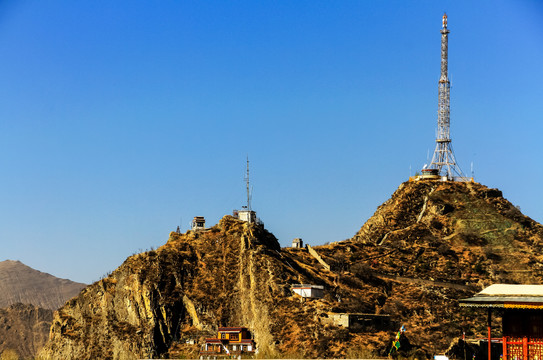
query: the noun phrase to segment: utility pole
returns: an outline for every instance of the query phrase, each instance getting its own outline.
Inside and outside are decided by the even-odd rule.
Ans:
[[[246,182],[247,200],[247,210],[250,214],[251,210],[251,200],[250,191],[249,172],[249,163],[248,154],[247,157],[247,169]],[[251,216],[249,216],[249,221],[247,222],[251,223]]]

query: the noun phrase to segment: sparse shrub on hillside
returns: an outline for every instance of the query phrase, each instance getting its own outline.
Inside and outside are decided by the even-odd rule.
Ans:
[[[443,224],[442,222],[437,219],[433,218],[430,224],[434,229],[438,230],[442,230],[444,225]]]
[[[345,252],[337,252],[333,255],[332,260],[332,266],[333,270],[340,273],[346,271],[348,268],[348,263]]]
[[[427,258],[422,256],[418,258],[416,263],[415,264],[415,268],[416,272],[426,272],[432,269],[430,262],[431,261]]]
[[[5,349],[0,356],[0,360],[19,360],[19,356],[17,352],[15,350],[11,349]]]
[[[360,281],[357,277],[351,276],[348,274],[344,274],[339,277],[339,281],[349,287],[354,288],[360,288],[362,285]]]
[[[499,254],[495,253],[493,248],[491,245],[487,245],[483,247],[483,252],[486,258],[490,260],[501,260],[501,256]]]
[[[399,238],[389,238],[387,242],[390,247],[394,249],[404,249],[406,246],[406,242]]]
[[[437,247],[437,253],[443,256],[447,256],[457,258],[456,254],[451,248],[448,244],[446,244],[444,243]]]
[[[475,264],[474,269],[475,272],[481,275],[483,275],[487,274],[487,272],[483,263],[479,261]]]
[[[358,278],[364,281],[372,280],[374,276],[373,271],[369,265],[363,262],[359,262],[361,263],[355,263],[355,264],[351,266],[350,271]]]
[[[445,215],[450,213],[454,211],[455,209],[455,207],[453,205],[449,204],[445,203],[447,204],[442,204],[439,208],[439,212],[441,215]]]
[[[393,316],[403,316],[408,310],[407,306],[400,301],[396,300],[388,300],[383,307],[383,312],[387,314],[389,314]]]
[[[477,233],[473,232],[469,232],[462,234],[462,237],[467,244],[469,245],[478,246],[482,246],[487,245],[487,240],[478,235]]]

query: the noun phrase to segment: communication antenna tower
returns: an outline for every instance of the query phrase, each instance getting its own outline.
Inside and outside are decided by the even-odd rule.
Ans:
[[[250,213],[251,209],[251,199],[250,192],[249,173],[249,160],[247,155],[247,167],[246,182],[247,200],[247,209]]]
[[[429,169],[437,169],[439,176],[445,176],[452,181],[455,177],[466,178],[462,171],[456,162],[452,147],[450,135],[450,82],[448,78],[448,35],[450,31],[447,28],[447,16],[445,12],[442,19],[441,40],[441,73],[438,85],[439,94],[438,97],[438,116],[437,123],[436,146]]]

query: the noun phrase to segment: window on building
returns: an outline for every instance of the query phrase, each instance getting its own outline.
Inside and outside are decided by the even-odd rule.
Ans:
[[[233,333],[229,335],[229,339],[232,341],[238,341],[239,339],[239,333]]]
[[[221,333],[221,339],[226,339],[227,338],[226,333]]]

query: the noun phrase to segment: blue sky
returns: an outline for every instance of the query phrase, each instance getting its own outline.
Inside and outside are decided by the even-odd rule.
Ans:
[[[32,267],[62,277],[88,283],[119,266],[128,255],[163,244],[179,223],[185,231],[193,215],[205,216],[209,225],[245,203],[245,158],[250,156],[254,209],[285,247],[297,236],[314,245],[350,238],[410,174],[422,168],[434,146],[440,55],[441,16],[445,10],[449,17],[449,70],[451,77],[451,133],[457,160],[467,174],[473,161],[476,181],[501,189],[507,198],[535,220],[543,222],[542,154],[543,98],[543,3],[539,1],[179,1],[57,1],[0,1],[0,259],[18,259]]]

